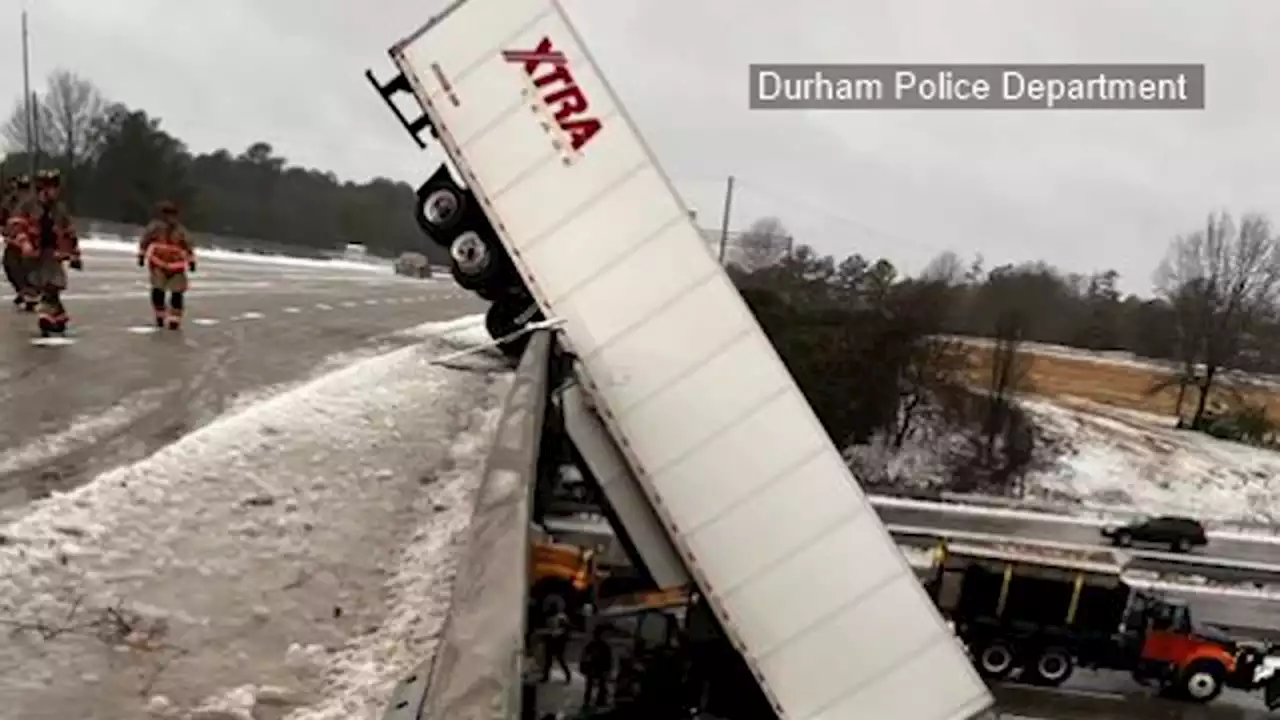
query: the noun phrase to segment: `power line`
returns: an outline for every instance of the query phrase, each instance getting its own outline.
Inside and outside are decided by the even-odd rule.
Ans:
[[[804,208],[807,218],[816,215],[826,219],[827,224],[835,223],[856,230],[861,234],[880,238],[898,244],[903,244],[924,249],[933,249],[916,241],[877,228],[844,212],[837,210],[822,202],[793,193],[788,192],[759,181],[735,175],[735,191],[744,191],[776,202],[780,202]],[[703,176],[680,175],[676,179],[682,185],[709,185],[724,186],[725,178],[714,179]],[[730,237],[740,237],[743,231],[730,231]],[[805,238],[801,237],[797,241],[804,242]]]
[[[919,243],[880,229],[842,212],[833,209],[812,199],[789,193],[753,180],[738,180],[747,190],[766,197],[804,207],[808,210],[859,230],[865,234],[875,236],[898,243],[904,243],[918,246]]]

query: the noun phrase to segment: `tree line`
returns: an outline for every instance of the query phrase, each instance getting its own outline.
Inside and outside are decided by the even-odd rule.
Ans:
[[[160,117],[109,99],[89,80],[65,69],[52,73],[43,92],[37,94],[32,114],[20,100],[0,130],[6,153],[0,163],[0,175],[8,177],[27,173],[32,165],[61,170],[64,180],[64,198],[76,216],[133,224],[146,224],[159,200],[174,200],[182,208],[184,222],[194,231],[241,238],[260,239],[317,252],[339,250],[350,242],[364,243],[372,254],[391,257],[410,250],[427,253],[435,263],[447,263],[447,255],[430,243],[425,243],[412,215],[414,189],[407,184],[379,178],[363,183],[345,182],[328,172],[293,166],[266,142],[254,142],[239,153],[224,149],[194,154],[181,139],[164,130]],[[27,150],[29,137],[34,140],[34,158]]]

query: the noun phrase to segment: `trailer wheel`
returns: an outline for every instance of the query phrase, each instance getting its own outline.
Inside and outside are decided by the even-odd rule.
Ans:
[[[1197,703],[1207,703],[1216,698],[1223,691],[1226,674],[1226,669],[1220,662],[1208,659],[1200,659],[1192,662],[1184,669],[1179,678],[1178,687],[1179,694],[1187,699]]]
[[[976,668],[981,676],[987,679],[1002,679],[1007,677],[1015,670],[1016,658],[1012,646],[1003,640],[997,639],[986,642],[979,646],[976,655]]]
[[[435,242],[447,248],[449,243],[445,240],[447,233],[457,225],[466,210],[466,201],[464,196],[454,188],[438,185],[429,189],[423,188],[418,196],[415,217],[421,229]]]
[[[1050,687],[1057,687],[1070,678],[1074,671],[1075,665],[1074,657],[1067,649],[1059,646],[1050,646],[1039,651],[1036,655],[1034,663],[1026,670],[1028,681],[1032,684]]]

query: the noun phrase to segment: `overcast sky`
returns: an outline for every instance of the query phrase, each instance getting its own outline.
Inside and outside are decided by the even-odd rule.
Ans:
[[[1171,235],[1196,227],[1211,208],[1266,211],[1280,219],[1280,68],[1273,45],[1280,34],[1280,3],[1273,0],[795,0],[783,3],[730,0],[567,0],[566,8],[665,166],[707,225],[718,225],[726,175],[740,178],[732,224],[743,227],[761,215],[778,215],[798,239],[831,253],[884,256],[913,271],[942,250],[984,255],[989,263],[1043,259],[1077,272],[1112,266],[1123,274],[1126,290],[1148,291],[1152,269]],[[386,75],[385,48],[428,18],[441,0],[29,0],[34,78],[59,66],[92,78],[108,96],[160,116],[166,128],[200,151],[224,146],[237,151],[262,138],[294,163],[327,169],[352,180],[380,175],[417,183],[435,164],[413,146],[361,77],[366,66]],[[754,112],[746,108],[748,62],[1153,62],[1204,63],[1208,70],[1208,110],[1189,112],[900,111]],[[22,91],[16,32],[20,0],[3,0],[0,23],[11,36],[0,42],[12,61],[0,62],[0,97],[17,98]]]

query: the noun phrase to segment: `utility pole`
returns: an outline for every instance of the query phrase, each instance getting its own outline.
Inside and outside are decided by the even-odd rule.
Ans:
[[[21,14],[21,35],[23,79],[27,142],[27,150],[30,176],[34,179],[37,169],[37,136],[35,124],[36,118],[36,107],[30,85],[29,35],[28,30],[28,11],[24,8]]]
[[[719,261],[721,265],[725,265],[726,250],[728,238],[731,213],[732,198],[734,191],[734,177],[729,175],[727,182],[719,247]]]

